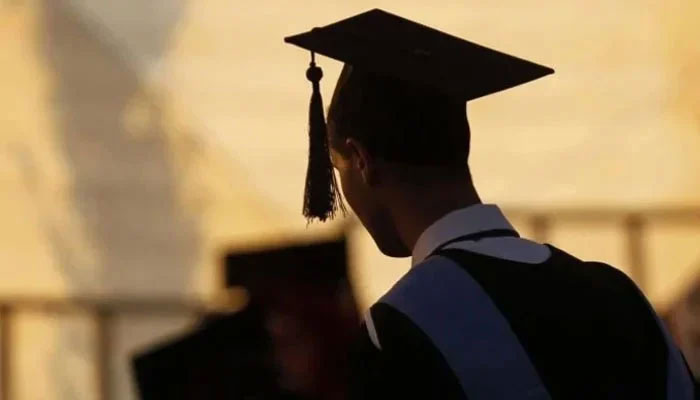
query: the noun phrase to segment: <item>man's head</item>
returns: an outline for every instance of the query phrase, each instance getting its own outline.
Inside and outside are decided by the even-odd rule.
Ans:
[[[453,173],[466,173],[469,150],[469,131],[465,102],[413,84],[363,71],[346,66],[338,82],[328,113],[328,125],[329,145],[333,166],[337,169],[345,198],[384,254],[397,257],[410,255],[410,251],[400,239],[392,211],[403,195],[426,196],[431,183]]]
[[[469,148],[469,132],[465,109],[465,103],[554,73],[552,69],[454,36],[379,9],[374,9],[306,32],[286,37],[285,41],[311,52],[311,64],[305,76],[312,82],[312,95],[309,110],[309,161],[306,178],[303,214],[309,219],[325,220],[332,217],[337,208],[337,188],[331,163],[328,158],[329,146],[348,201],[384,253],[389,255],[408,256],[420,228],[424,229],[445,211],[471,204],[479,198],[469,181],[466,165]],[[315,54],[326,56],[347,64],[329,111],[329,134],[323,116],[319,79],[323,76],[315,63]],[[395,210],[412,197],[421,200],[400,211]],[[413,189],[396,184],[404,181],[413,182]],[[438,184],[434,180],[452,176]]]

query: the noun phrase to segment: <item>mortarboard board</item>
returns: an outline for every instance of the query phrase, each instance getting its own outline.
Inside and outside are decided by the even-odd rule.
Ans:
[[[307,32],[285,38],[285,42],[299,46],[311,52],[312,60],[306,75],[313,85],[309,125],[310,151],[304,199],[304,215],[309,219],[318,218],[322,221],[334,216],[337,209],[342,205],[329,156],[324,113],[319,87],[319,82],[323,74],[315,62],[315,53],[330,57],[358,69],[441,93],[465,102],[528,82],[552,73],[553,69],[476,44],[381,10],[375,9]]]
[[[345,238],[340,238],[336,240],[330,240],[304,244],[292,244],[281,247],[261,249],[252,249],[244,251],[229,251],[225,256],[225,278],[227,286],[245,286],[254,298],[269,282],[279,281],[307,282],[316,285],[334,285],[347,281],[347,248]]]

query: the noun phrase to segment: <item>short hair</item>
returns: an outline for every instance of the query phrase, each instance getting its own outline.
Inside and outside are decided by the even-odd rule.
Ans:
[[[466,103],[430,89],[368,72],[362,72],[347,65],[341,75],[328,112],[328,121],[332,141],[352,137],[365,145],[371,155],[389,161],[418,165],[449,166],[467,166],[469,151],[470,131],[466,113]]]

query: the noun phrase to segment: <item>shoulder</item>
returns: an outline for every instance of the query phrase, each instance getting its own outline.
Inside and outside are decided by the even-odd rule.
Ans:
[[[448,258],[440,256],[433,256],[412,267],[379,301],[379,304],[387,304],[399,309],[417,305],[438,298],[445,297],[446,291],[458,289],[460,281],[465,278],[466,272],[455,262]]]
[[[527,356],[509,327],[507,320],[493,302],[490,297],[461,265],[446,257],[436,255],[417,265],[398,282],[371,310],[370,314],[381,351],[389,353],[400,364],[421,365],[423,371],[443,371],[436,375],[448,377],[454,388],[460,386],[466,391],[476,393],[493,393],[495,398],[511,398],[505,392],[540,392],[542,386],[533,371]],[[510,371],[521,376],[508,387],[502,386],[503,371]],[[434,382],[442,382],[436,377]]]
[[[606,297],[614,303],[620,303],[631,302],[641,305],[647,306],[647,302],[642,292],[637,285],[626,273],[619,269],[606,263],[595,261],[583,261],[559,249],[553,248],[558,257],[554,267],[558,269],[570,279],[576,279],[587,287],[590,294],[597,297]],[[640,304],[639,300],[644,300]]]
[[[470,323],[492,319],[492,314],[498,314],[489,297],[480,287],[478,282],[458,263],[446,257],[435,255],[415,266],[396,283],[371,309],[368,315],[372,320],[367,323],[375,329],[380,346],[385,347],[386,340],[385,336],[395,334],[400,336],[409,331],[419,331],[437,344],[441,339],[454,339],[447,336],[457,328],[461,328]],[[394,337],[392,341],[401,341],[401,337]]]
[[[356,354],[352,364],[352,390],[355,394],[353,398],[423,398],[465,399],[460,381],[443,355],[433,344],[432,340],[404,314],[387,304],[379,302],[371,308],[365,320],[367,330],[364,333],[362,351]]]
[[[436,347],[435,338],[430,335],[408,315],[390,304],[380,301],[372,306],[365,316],[365,343],[371,343],[371,347],[366,345],[365,359],[371,361],[363,363],[363,374],[375,376],[381,383],[372,391],[376,393],[386,393],[385,396],[372,396],[371,398],[387,397],[408,398],[437,398],[464,399],[464,393],[458,377],[441,349]],[[385,392],[380,388],[389,388]]]
[[[419,322],[431,311],[438,311],[445,304],[439,304],[449,300],[448,284],[455,281],[449,277],[451,273],[464,273],[451,261],[442,257],[431,257],[412,268],[383,296],[364,314],[364,323],[368,335],[376,347],[384,349],[394,343],[402,342],[407,338],[417,338],[424,335]]]

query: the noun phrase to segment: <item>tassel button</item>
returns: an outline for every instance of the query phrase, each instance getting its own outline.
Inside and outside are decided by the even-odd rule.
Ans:
[[[306,74],[307,79],[313,83],[319,83],[323,76],[323,72],[321,68],[312,63],[310,67],[307,69]]]

